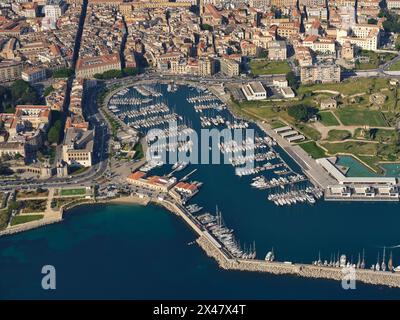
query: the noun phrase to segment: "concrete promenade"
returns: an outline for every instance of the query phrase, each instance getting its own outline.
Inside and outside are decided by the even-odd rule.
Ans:
[[[319,186],[325,190],[327,186],[336,184],[336,181],[322,168],[317,164],[315,160],[308,155],[300,146],[296,145],[291,145],[287,140],[283,138],[272,129],[268,124],[260,122],[256,124],[270,136],[275,139],[281,148],[300,166],[309,179]]]

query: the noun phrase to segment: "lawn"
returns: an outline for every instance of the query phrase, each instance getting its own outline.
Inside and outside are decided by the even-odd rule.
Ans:
[[[61,196],[68,196],[85,195],[86,193],[86,189],[84,188],[76,188],[74,189],[62,189],[60,193]]]
[[[42,212],[46,210],[47,200],[24,200],[19,202],[20,207],[23,213],[29,213],[38,212]]]
[[[371,143],[360,141],[345,141],[347,142],[336,143],[332,143],[328,142],[322,144],[329,152],[332,156],[339,153],[347,153],[356,155],[360,155],[375,156],[377,153],[377,143]]]
[[[328,111],[326,112],[320,112],[319,114],[320,118],[320,122],[325,126],[333,126],[340,125],[340,124],[336,118],[332,113],[333,112]]]
[[[73,167],[70,173],[72,174],[70,175],[77,175],[85,172],[90,168],[88,167],[75,167],[77,166]]]
[[[356,63],[356,70],[366,70],[375,69],[379,67],[379,65],[383,64],[391,60],[396,57],[396,55],[391,53],[378,53],[371,51],[364,51],[364,49],[361,53],[361,56],[369,57],[369,62],[363,63]]]
[[[74,201],[81,200],[84,198],[80,197],[70,197],[66,198],[57,198],[53,199],[52,206],[53,208],[58,210],[59,209],[63,206],[67,204],[71,203]]]
[[[134,159],[142,159],[144,156],[143,147],[141,143],[139,142],[134,146],[135,156],[134,154]]]
[[[387,124],[381,112],[376,110],[368,110],[363,108],[351,107],[347,107],[335,111],[341,122],[345,125],[359,125],[378,126],[382,127],[387,126]]]
[[[1,230],[7,227],[7,225],[9,217],[10,214],[8,209],[1,209],[0,212],[0,230]]]
[[[18,215],[16,216],[12,219],[11,224],[12,226],[15,225],[21,224],[33,221],[42,219],[45,216],[40,214],[41,215]]]
[[[250,67],[252,74],[258,76],[256,75],[278,74],[285,74],[290,73],[291,69],[287,61],[269,61],[265,59],[262,59],[258,60],[252,60],[250,63]]]
[[[307,142],[299,144],[299,146],[315,159],[326,157],[326,155],[325,151],[321,148],[313,141],[308,141],[310,142]]]
[[[283,127],[287,125],[281,121],[277,119],[272,119],[270,122],[271,127],[274,129],[281,127]]]
[[[343,140],[351,138],[351,132],[350,132],[346,130],[330,130],[328,133],[328,140],[334,141]]]
[[[340,83],[324,84],[301,85],[296,92],[300,95],[318,90],[327,90],[336,91],[346,96],[361,93],[367,93],[370,89],[373,92],[379,91],[381,89],[389,87],[388,80],[383,78],[369,78],[363,78],[362,81],[352,79],[346,80]]]
[[[309,126],[302,123],[297,123],[296,122],[295,127],[299,130],[306,136],[311,139],[316,141],[321,139],[321,135],[319,131]]]
[[[397,61],[397,62],[391,65],[387,70],[390,71],[400,71],[400,61]]]

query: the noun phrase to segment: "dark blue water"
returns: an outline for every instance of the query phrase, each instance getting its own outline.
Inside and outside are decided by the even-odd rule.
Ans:
[[[177,217],[160,208],[152,206],[146,207],[112,205],[108,206],[99,205],[82,207],[71,210],[64,222],[8,237],[1,238],[0,245],[1,270],[0,285],[0,299],[42,298],[57,299],[75,298],[80,299],[119,299],[277,299],[381,299],[385,298],[396,299],[400,298],[400,290],[366,285],[357,282],[356,290],[343,290],[337,281],[306,279],[294,277],[221,270],[197,245],[187,245],[196,238],[191,230]],[[41,267],[50,264],[56,268],[56,290],[48,291],[41,289]]]
[[[5,298],[164,298],[252,298],[256,299],[289,298],[371,298],[400,298],[400,290],[358,284],[357,290],[346,293],[336,281],[305,279],[219,270],[215,262],[210,259],[195,245],[186,245],[196,237],[178,218],[160,209],[152,207],[145,208],[121,206],[98,206],[73,209],[63,223],[0,239],[0,250],[1,258],[0,297]],[[243,245],[256,243],[258,258],[262,259],[273,246],[277,260],[309,263],[317,258],[320,251],[322,259],[329,259],[332,254],[344,253],[355,262],[364,248],[368,267],[376,263],[378,252],[382,255],[383,246],[387,247],[387,253],[392,251],[395,266],[400,265],[400,248],[389,248],[400,244],[399,232],[400,218],[398,203],[327,202],[319,201],[313,207],[305,204],[288,207],[277,207],[266,199],[267,192],[250,188],[251,177],[237,177],[231,165],[191,165],[178,175],[184,175],[195,168],[199,169],[190,179],[204,182],[201,191],[191,200],[213,213],[217,204],[222,213],[227,226],[235,230],[235,235]],[[198,117],[193,108],[185,99],[189,91],[183,87],[174,93],[166,94],[166,87],[162,86],[168,105],[175,106],[176,111],[191,120],[191,124],[196,130],[200,129]],[[57,267],[57,291],[50,293],[43,291],[40,287],[41,276],[40,271],[43,264],[51,264]],[[278,147],[277,150],[292,168],[298,172],[298,168]],[[169,171],[170,165],[153,171],[158,175]]]

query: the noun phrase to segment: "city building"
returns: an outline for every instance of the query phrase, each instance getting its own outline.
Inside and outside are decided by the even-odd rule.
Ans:
[[[268,59],[271,60],[286,60],[287,58],[287,47],[285,41],[273,41],[268,44]]]
[[[65,13],[66,9],[66,3],[62,0],[49,0],[45,6],[44,7],[45,17],[55,21],[59,18]]]
[[[220,61],[220,68],[222,73],[228,76],[234,77],[232,76],[238,76],[240,73],[240,65],[238,61],[232,59],[222,58]]]
[[[20,62],[8,60],[4,60],[0,62],[0,83],[3,82],[14,81],[12,80],[21,79],[22,65]]]
[[[151,176],[146,178],[144,172],[136,171],[127,177],[127,182],[135,185],[153,190],[164,192],[168,192],[176,183],[176,178],[174,177],[171,178],[167,177]]]
[[[29,82],[30,83],[34,83],[45,80],[46,78],[46,69],[40,68],[31,67],[23,70],[21,74],[21,78],[25,81]]]
[[[121,63],[120,59],[119,54],[115,53],[115,54],[106,55],[94,57],[80,58],[78,60],[76,68],[76,74],[77,78],[92,78],[96,74],[101,74],[106,71],[113,70],[121,70]]]
[[[340,66],[333,63],[322,63],[314,65],[311,66],[301,67],[300,74],[301,82],[302,84],[323,83],[332,83],[341,81],[341,71]]]
[[[262,83],[259,81],[255,81],[246,84],[242,86],[242,90],[245,96],[248,101],[255,100],[265,100],[267,97],[267,92],[264,87]]]
[[[62,152],[63,160],[69,165],[75,166],[74,165],[86,167],[90,167],[92,164],[92,157],[94,141],[94,130],[84,130],[77,128],[74,127],[66,129],[63,143],[62,148]]]

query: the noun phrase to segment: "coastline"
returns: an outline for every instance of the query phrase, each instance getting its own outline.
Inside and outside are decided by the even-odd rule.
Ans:
[[[34,221],[26,224],[0,231],[0,236],[29,230],[53,223],[58,222],[63,220],[63,214],[68,212],[68,210],[82,205],[101,204],[143,205],[145,206],[151,203],[162,207],[168,211],[181,217],[198,236],[196,241],[208,256],[216,260],[220,268],[230,270],[270,273],[278,275],[293,275],[301,277],[327,279],[341,281],[345,275],[340,268],[335,268],[319,266],[307,264],[292,264],[281,262],[267,262],[263,260],[246,260],[233,258],[226,254],[223,249],[217,247],[210,237],[194,223],[186,213],[184,208],[179,204],[165,200],[135,196],[124,196],[119,198],[95,200],[86,200],[65,205],[61,210],[61,219]],[[368,284],[381,285],[400,288],[400,273],[381,272],[377,272],[367,269],[356,269],[357,280]],[[246,120],[250,121],[264,131],[267,129],[262,123],[252,120]],[[228,109],[235,118],[239,118],[231,106],[227,103]],[[301,167],[302,163],[297,163]],[[292,159],[296,162],[296,158]]]
[[[277,275],[289,275],[307,278],[332,280],[341,281],[345,279],[346,273],[340,268],[325,267],[308,264],[302,264],[279,262],[269,262],[261,260],[254,260],[234,259],[228,256],[219,248],[215,244],[199,227],[195,225],[177,205],[164,200],[162,201],[155,199],[145,198],[141,198],[137,196],[123,196],[125,197],[115,198],[110,200],[90,201],[75,203],[62,210],[62,217],[71,209],[82,205],[107,204],[139,205],[144,206],[151,204],[157,205],[162,207],[167,211],[181,217],[184,221],[197,236],[196,242],[199,246],[208,256],[216,261],[221,269],[248,272],[252,272],[267,273]],[[367,269],[355,269],[356,280],[371,285],[379,285],[396,288],[400,288],[400,273],[395,273],[375,271]],[[43,221],[34,221],[26,225],[22,225],[18,228],[7,229],[0,232],[0,237],[34,229],[53,223],[62,222],[63,218]]]

